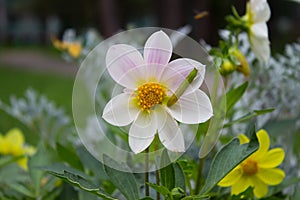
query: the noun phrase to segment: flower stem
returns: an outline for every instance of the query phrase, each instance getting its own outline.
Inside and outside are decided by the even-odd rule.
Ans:
[[[149,149],[148,147],[145,151],[145,196],[149,196],[149,185],[147,184],[149,181]]]
[[[195,194],[198,194],[200,191],[201,182],[202,178],[202,173],[203,167],[205,160],[205,158],[201,158],[199,159],[198,172],[197,177],[195,190]]]
[[[160,185],[160,179],[159,175],[159,171],[157,168],[156,173],[156,185]],[[160,194],[161,193],[157,192],[156,193],[157,198],[155,199],[160,200]]]
[[[158,185],[159,187],[160,183],[160,179],[158,166],[156,164],[156,172],[155,170],[156,178],[156,185]],[[154,140],[155,144],[155,148],[154,146],[156,152],[158,151],[159,147],[159,139],[156,133],[155,142]],[[160,193],[158,192],[156,192],[156,199],[159,200],[160,200]]]

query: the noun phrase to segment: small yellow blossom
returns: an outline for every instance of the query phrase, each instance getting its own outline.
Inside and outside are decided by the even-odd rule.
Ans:
[[[80,56],[82,48],[81,44],[77,42],[73,42],[75,43],[71,43],[67,44],[68,48],[67,47],[68,52],[70,55],[71,56],[74,58],[76,58]]]
[[[74,58],[78,58],[80,56],[82,49],[82,45],[78,42],[67,42],[58,40],[56,37],[52,37],[52,42],[54,47],[59,50],[63,51],[67,51],[70,56]]]
[[[33,155],[36,151],[34,147],[30,146],[25,146],[24,143],[24,137],[20,129],[14,128],[7,132],[8,133],[4,136],[0,134],[0,154],[5,155],[20,156],[24,156],[17,161],[20,167],[26,170],[28,169],[27,162],[27,155]]]
[[[264,197],[268,191],[268,185],[277,185],[282,182],[285,176],[284,171],[276,167],[281,164],[284,158],[284,150],[281,148],[276,148],[269,150],[270,144],[270,139],[267,132],[264,130],[260,130],[256,133],[260,145],[258,150],[236,167],[217,184],[222,187],[227,187],[231,186],[231,194],[236,195],[246,190],[249,186],[253,187],[254,195],[258,198]],[[249,139],[243,134],[238,136],[241,144],[248,143]]]

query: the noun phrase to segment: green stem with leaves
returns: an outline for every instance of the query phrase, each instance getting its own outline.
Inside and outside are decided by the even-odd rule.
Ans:
[[[145,196],[149,196],[149,185],[147,184],[149,181],[149,149],[148,147],[145,151]]]
[[[156,178],[156,185],[158,185],[159,187],[160,183],[160,176],[159,171],[158,167],[159,168],[157,164],[156,167],[156,172],[155,170]],[[155,152],[157,152],[159,148],[159,139],[157,135],[159,134],[156,134],[156,136],[154,140],[155,144],[154,143]],[[158,192],[156,192],[156,199],[159,200],[160,200],[160,193]]]
[[[195,189],[194,194],[198,194],[200,191],[202,177],[202,173],[205,160],[205,158],[200,158],[199,161],[198,168],[197,177]]]

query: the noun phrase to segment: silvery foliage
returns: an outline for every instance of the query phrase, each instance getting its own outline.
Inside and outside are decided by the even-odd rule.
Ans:
[[[300,57],[299,59],[300,51],[300,42],[296,42],[292,44],[287,44],[283,54],[278,54],[271,58],[267,64],[260,63],[255,57],[255,56],[251,50],[247,35],[245,34],[239,34],[239,47],[246,57],[251,69],[250,81],[251,81],[247,91],[242,98],[236,105],[237,116],[241,116],[252,110],[256,110],[270,108],[275,108],[275,111],[258,117],[257,123],[259,128],[261,127],[270,120],[278,120],[299,118],[300,114],[300,96],[297,91],[300,91]],[[233,73],[231,81],[231,84],[237,85],[243,82],[244,78],[241,74]],[[220,34],[222,38],[226,40],[230,32],[226,31],[221,31]],[[236,128],[243,128],[238,131],[242,131],[245,127],[240,126]],[[299,127],[300,120],[296,125]]]
[[[66,139],[66,135],[70,140],[75,129],[70,125],[71,120],[69,116],[65,112],[65,110],[56,106],[55,103],[49,100],[43,95],[38,94],[37,92],[31,89],[27,89],[25,93],[24,98],[16,98],[15,96],[11,96],[9,105],[4,103],[5,102],[0,101],[0,109],[4,111],[21,122],[34,132],[38,133],[44,141],[48,141],[51,145],[55,144],[56,139]],[[61,133],[67,134],[62,136]]]

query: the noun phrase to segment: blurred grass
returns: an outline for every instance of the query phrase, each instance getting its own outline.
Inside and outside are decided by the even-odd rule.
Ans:
[[[1,65],[0,70],[0,98],[3,102],[8,103],[11,95],[18,97],[23,97],[25,92],[29,88],[36,90],[40,94],[45,95],[49,100],[54,101],[56,105],[60,107],[64,107],[67,113],[71,115],[72,103],[72,90],[74,78],[56,74],[37,72],[26,70],[22,70],[13,68],[9,66],[5,66]],[[0,132],[4,133],[8,130],[14,127],[23,127],[19,122],[2,111],[0,111]]]
[[[50,55],[55,56],[58,58],[62,57],[61,56],[61,52],[54,47],[54,46],[50,44],[51,45],[40,46],[42,45],[1,45],[0,43],[0,52],[3,51],[23,51],[29,51],[33,52],[44,53]]]

